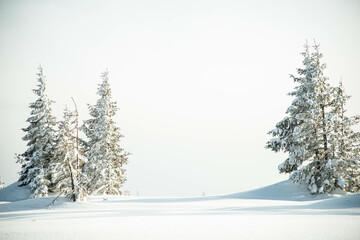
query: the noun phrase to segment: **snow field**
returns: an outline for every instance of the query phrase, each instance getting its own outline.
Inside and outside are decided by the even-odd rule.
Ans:
[[[61,196],[54,206],[48,207],[54,197],[2,202],[0,206],[0,240],[59,239],[75,239],[79,240],[108,239],[148,239],[152,240],[173,239],[262,239],[277,240],[281,239],[302,240],[306,239],[323,240],[355,240],[360,239],[360,194],[347,195],[336,197],[329,195],[323,195],[320,199],[299,191],[297,196],[294,191],[299,190],[297,186],[287,181],[252,191],[224,196],[183,198],[151,198],[103,196],[92,196],[88,202],[71,202]],[[4,197],[3,192],[12,192],[13,197],[18,198],[26,189],[12,185],[0,191],[0,200]]]
[[[44,214],[44,210],[36,212],[29,216],[23,215],[8,217],[6,221],[0,220],[0,239],[120,239],[275,239],[312,239],[316,240],[327,239],[359,239],[360,235],[360,215],[329,215],[316,212],[308,215],[279,214],[243,213],[236,212],[231,214],[220,212],[211,214],[205,211],[196,213],[188,212],[169,212],[158,216],[154,210],[152,215],[148,213],[142,214],[140,212],[134,215],[125,212],[121,213],[102,212],[92,213],[91,211],[80,213],[48,211]]]

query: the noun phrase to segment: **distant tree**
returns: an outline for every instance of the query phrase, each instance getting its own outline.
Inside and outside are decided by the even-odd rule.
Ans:
[[[54,189],[59,191],[67,196],[74,201],[82,200],[88,195],[84,186],[86,183],[86,176],[83,175],[81,169],[86,159],[83,155],[78,142],[78,114],[77,109],[73,112],[65,108],[63,117],[63,121],[59,121],[59,130],[57,139],[58,139],[55,149],[54,163],[51,166],[51,171],[52,180],[55,184]]]
[[[27,134],[22,139],[29,142],[27,143],[28,149],[22,154],[17,155],[17,162],[21,163],[22,167],[19,180],[20,184],[19,186],[28,186],[31,188],[32,192],[31,198],[42,196],[47,196],[48,192],[48,187],[50,184],[48,170],[50,164],[53,158],[53,149],[55,134],[56,118],[51,114],[51,104],[54,102],[49,99],[46,94],[46,79],[43,74],[43,70],[41,66],[39,66],[38,81],[37,89],[32,90],[39,97],[35,102],[30,104],[29,107],[31,110],[31,115],[27,120],[30,125],[22,130]]]
[[[84,165],[84,171],[88,178],[88,189],[90,193],[101,194],[114,194],[118,195],[122,194],[120,189],[122,185],[126,180],[125,175],[125,169],[122,167],[127,163],[129,154],[125,152],[120,146],[120,140],[123,136],[120,134],[120,130],[116,125],[113,119],[118,109],[115,102],[111,102],[111,90],[108,78],[108,73],[107,71],[101,74],[102,82],[99,86],[97,93],[100,97],[100,98],[95,105],[88,105],[91,119],[84,121],[82,129],[88,139],[86,146],[86,156],[88,160]]]
[[[3,181],[1,175],[0,177],[0,189],[3,189],[4,188],[4,184],[5,184]]]
[[[339,135],[339,128],[344,125],[344,121],[336,121],[336,117],[340,119],[340,108],[335,104],[339,104],[334,95],[335,89],[328,84],[328,79],[324,74],[325,65],[320,62],[322,55],[319,50],[319,45],[314,44],[314,52],[310,53],[308,44],[305,44],[305,50],[302,54],[304,58],[303,63],[304,67],[298,70],[299,77],[291,76],[291,77],[297,85],[294,91],[288,94],[295,97],[291,105],[286,112],[288,115],[282,120],[276,124],[276,128],[269,132],[274,138],[267,142],[266,147],[276,152],[281,150],[288,153],[288,157],[279,167],[280,173],[292,173],[290,177],[294,182],[300,182],[306,184],[311,192],[315,194],[329,192],[337,188],[344,189],[345,185],[341,176],[346,174],[345,167],[340,164],[333,164],[335,161],[339,162],[335,154],[344,151],[339,148],[339,139],[347,140],[349,136]]]

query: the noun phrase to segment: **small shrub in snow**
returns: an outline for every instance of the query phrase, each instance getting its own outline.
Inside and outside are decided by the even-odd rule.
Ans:
[[[0,189],[3,189],[4,188],[4,184],[5,184],[3,181],[1,175],[0,177]]]

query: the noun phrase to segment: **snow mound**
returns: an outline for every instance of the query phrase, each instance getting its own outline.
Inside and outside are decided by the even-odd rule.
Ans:
[[[331,198],[333,197],[346,195],[346,193],[339,191],[332,194],[312,195],[310,193],[305,186],[293,183],[291,180],[287,180],[278,183],[261,188],[244,192],[237,193],[229,195],[223,196],[226,198],[249,199],[258,199],[273,200],[296,201],[310,201]]]
[[[338,198],[336,198],[328,199],[311,204],[311,208],[322,209],[343,209],[356,208],[360,208],[360,194],[353,194]]]
[[[67,198],[63,196],[59,197],[54,202],[55,196],[49,196],[47,197],[42,197],[31,199],[22,200],[13,202],[6,202],[0,203],[0,213],[19,211],[26,211],[46,209],[72,209],[72,210],[89,207],[86,203],[87,202],[74,202]]]
[[[30,199],[13,202],[9,202],[0,204],[0,213],[6,212],[21,211],[25,211],[43,209],[49,208],[51,203],[53,199],[53,197],[41,197],[34,199]]]
[[[11,202],[19,201],[28,199],[31,193],[31,191],[29,187],[18,187],[19,182],[16,182],[0,190],[0,201]]]

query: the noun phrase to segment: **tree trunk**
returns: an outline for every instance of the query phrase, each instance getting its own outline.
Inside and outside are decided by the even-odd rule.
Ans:
[[[68,160],[68,165],[70,173],[71,183],[71,187],[72,191],[71,198],[74,202],[76,201],[75,190],[75,186],[74,182],[73,175],[72,167],[69,161]]]
[[[77,157],[76,155],[77,160],[76,173],[77,180],[78,182],[80,181],[79,172],[79,164],[80,166],[79,157],[79,144],[78,129],[79,131],[78,126],[78,113],[77,106],[73,98],[71,97],[72,100],[75,106],[76,120],[76,141]]]

